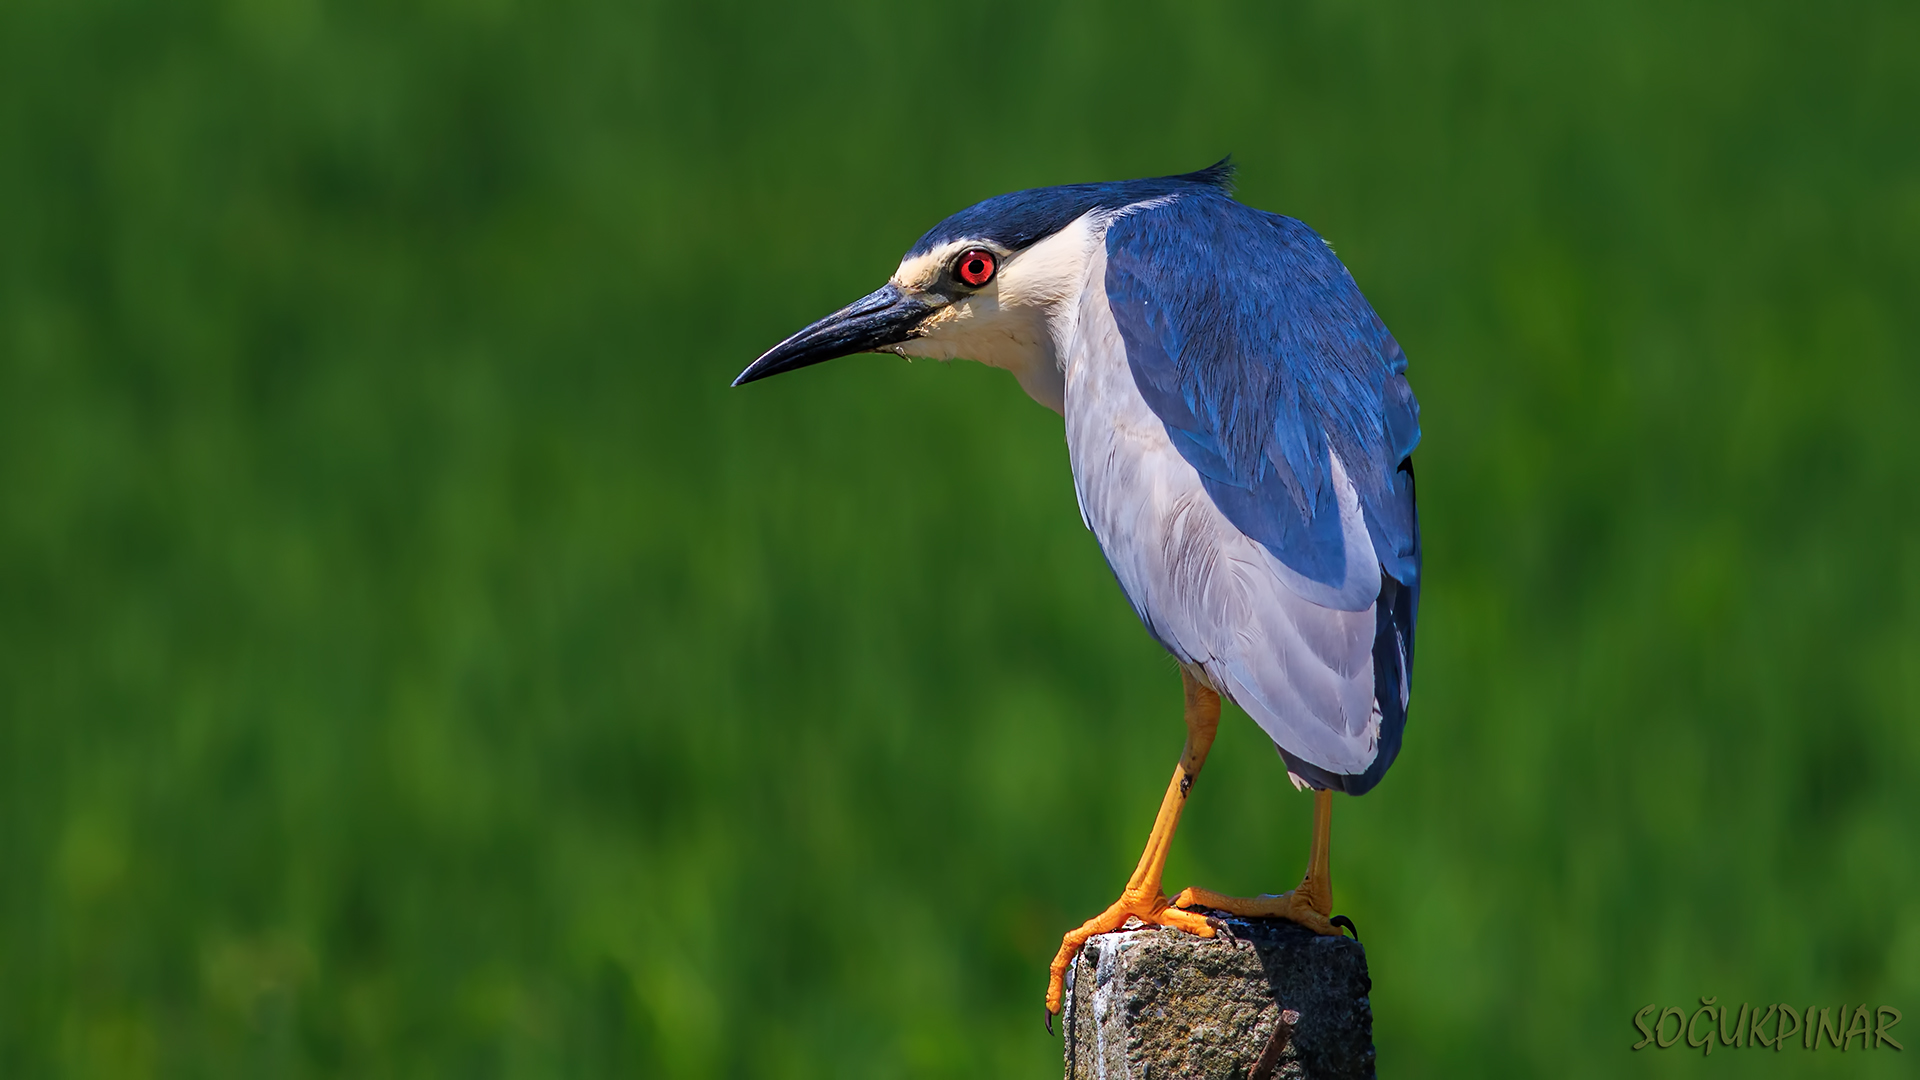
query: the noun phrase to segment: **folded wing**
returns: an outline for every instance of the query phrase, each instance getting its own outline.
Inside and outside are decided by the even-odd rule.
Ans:
[[[1418,404],[1405,378],[1406,358],[1330,248],[1304,224],[1208,193],[1151,203],[1117,216],[1106,232],[1105,292],[1137,389],[1221,516],[1271,558],[1206,559],[1194,586],[1211,610],[1186,617],[1186,634],[1211,640],[1185,642],[1176,652],[1191,653],[1276,740],[1293,771],[1319,785],[1358,793],[1373,787],[1397,753],[1406,713],[1419,589],[1420,544],[1410,455],[1419,439]],[[1248,578],[1264,573],[1280,579],[1290,596]]]

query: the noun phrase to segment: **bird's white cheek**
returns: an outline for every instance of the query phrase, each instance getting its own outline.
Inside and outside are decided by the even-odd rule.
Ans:
[[[907,356],[943,360],[952,360],[965,355],[964,346],[971,330],[977,327],[979,321],[977,313],[967,303],[957,303],[943,308],[921,324],[919,337],[903,344],[902,349]]]
[[[904,350],[911,356],[946,360],[962,358],[979,360],[981,350],[997,352],[1005,336],[1001,310],[988,298],[972,297],[951,303],[921,324],[921,337],[905,344]]]

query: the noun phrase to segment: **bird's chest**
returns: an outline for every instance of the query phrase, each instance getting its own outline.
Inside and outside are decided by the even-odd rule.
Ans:
[[[1175,450],[1164,425],[1140,394],[1102,285],[1105,258],[1097,258],[1081,297],[1077,320],[1062,345],[1065,382],[1065,427],[1075,487],[1084,521],[1095,536],[1131,604],[1155,635],[1178,655],[1185,653],[1169,620],[1171,608],[1188,606],[1202,591],[1220,547],[1220,521],[1195,471]]]
[[[1127,352],[1102,285],[1105,258],[1095,258],[1079,302],[1077,317],[1061,352],[1066,382],[1066,433],[1081,513],[1102,541],[1119,525],[1119,518],[1146,493],[1141,482],[1152,478],[1154,459],[1174,450],[1164,425],[1146,403],[1127,363]]]
[[[1101,290],[1084,299],[1077,336],[1070,345],[1065,364],[1065,426],[1072,467],[1083,516],[1104,545],[1110,537],[1118,538],[1130,523],[1138,528],[1138,515],[1161,500],[1170,478],[1165,467],[1178,460],[1163,423],[1150,409],[1138,389],[1113,317]]]

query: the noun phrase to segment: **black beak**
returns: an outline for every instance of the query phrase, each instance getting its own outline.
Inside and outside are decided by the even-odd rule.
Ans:
[[[733,381],[734,386],[851,354],[874,351],[918,337],[918,327],[934,310],[934,306],[890,284],[797,332],[758,358]]]

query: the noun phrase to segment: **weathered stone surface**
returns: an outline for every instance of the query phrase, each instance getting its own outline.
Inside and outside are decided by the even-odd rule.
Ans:
[[[1217,937],[1209,940],[1158,927],[1126,930],[1090,938],[1068,974],[1065,1010],[1067,1080],[1271,1080],[1344,1080],[1375,1077],[1369,980],[1363,947],[1351,938],[1319,936],[1291,922],[1219,917]]]

